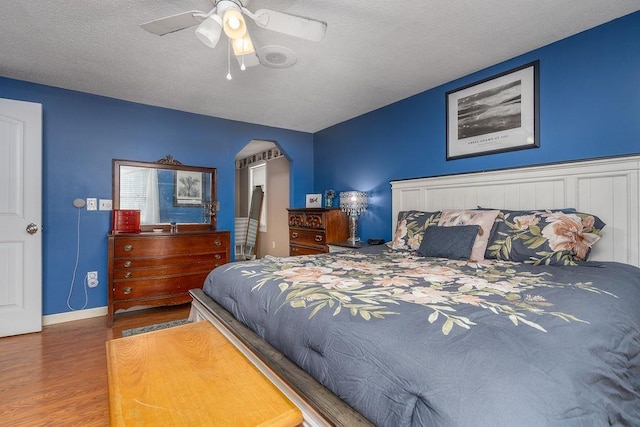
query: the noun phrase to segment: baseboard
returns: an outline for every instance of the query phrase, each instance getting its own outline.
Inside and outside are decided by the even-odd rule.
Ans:
[[[50,315],[44,315],[42,321],[43,326],[72,321],[102,316],[107,316],[107,306],[89,309],[74,311]]]

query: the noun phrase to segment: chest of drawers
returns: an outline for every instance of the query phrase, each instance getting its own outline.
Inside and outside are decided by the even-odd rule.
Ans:
[[[304,255],[324,253],[329,252],[329,244],[347,240],[349,236],[348,221],[347,215],[338,208],[288,208],[289,226],[290,256]]]
[[[112,232],[114,233],[127,232],[136,233],[140,232],[140,210],[112,210]]]
[[[108,326],[112,325],[114,315],[117,310],[138,306],[159,306],[186,303],[191,301],[188,291],[194,288],[201,288],[209,272],[216,267],[230,261],[230,231],[187,231],[175,233],[116,233],[108,235]]]

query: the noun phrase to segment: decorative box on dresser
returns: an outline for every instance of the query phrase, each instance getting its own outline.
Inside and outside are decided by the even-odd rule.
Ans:
[[[211,231],[182,231],[175,233],[166,232],[112,233],[108,236],[108,276],[109,284],[107,325],[112,326],[115,312],[119,309],[124,309],[136,306],[155,306],[172,305],[191,302],[191,298],[188,293],[190,289],[202,287],[206,277],[211,270],[230,261],[230,231]]]
[[[325,253],[330,252],[330,244],[347,240],[349,236],[349,232],[348,219],[347,215],[338,208],[288,208],[289,226],[290,256],[305,255]]]

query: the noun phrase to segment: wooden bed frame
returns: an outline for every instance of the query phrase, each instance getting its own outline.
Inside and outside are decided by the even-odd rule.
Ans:
[[[615,261],[640,266],[640,156],[621,157],[494,171],[437,177],[391,181],[392,193],[392,236],[395,230],[398,212],[406,210],[434,211],[448,209],[473,209],[479,206],[501,209],[543,209],[574,208],[581,212],[595,214],[606,223],[601,241],[594,246],[592,260]],[[233,343],[292,401],[302,410],[306,426],[348,426],[371,425],[366,419],[254,333],[235,319],[232,315],[210,298],[200,289],[190,291],[193,298],[190,320],[208,320],[215,326]]]
[[[225,337],[231,342],[303,412],[304,426],[339,426],[343,427],[372,426],[370,422],[330,391],[252,331],[234,318],[231,314],[209,297],[200,289],[193,289],[189,291],[193,298],[189,320],[194,321],[207,320],[220,330]]]

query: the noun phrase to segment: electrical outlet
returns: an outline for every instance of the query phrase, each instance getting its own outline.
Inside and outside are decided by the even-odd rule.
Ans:
[[[112,210],[112,200],[108,199],[100,199],[99,202],[99,210]]]
[[[99,283],[98,278],[98,271],[91,271],[87,273],[87,283],[88,287],[93,288],[97,287]]]
[[[275,249],[276,248],[276,244],[275,241],[272,241],[272,248]]]
[[[97,198],[87,198],[87,206],[86,204],[87,210],[97,210]]]

